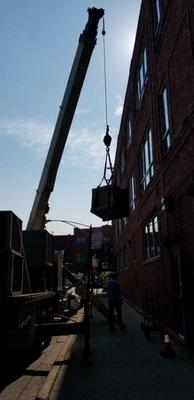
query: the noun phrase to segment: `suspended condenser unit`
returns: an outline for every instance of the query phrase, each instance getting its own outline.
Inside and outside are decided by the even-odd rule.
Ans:
[[[108,126],[107,131],[104,138],[104,142],[106,146],[106,157],[105,161],[104,174],[100,185],[92,190],[92,198],[91,213],[92,213],[99,217],[104,221],[112,220],[129,216],[129,197],[127,188],[122,189],[121,187],[117,186],[116,179],[114,176],[112,165],[109,152],[109,148],[111,141],[111,137],[108,133]],[[108,168],[111,172],[111,176],[108,180],[106,176]],[[105,186],[101,186],[103,181],[107,182]]]
[[[122,189],[115,185],[107,185],[105,186],[100,186],[92,190],[92,201],[91,212],[99,217],[104,221],[112,220],[115,219],[128,216],[128,211],[129,207],[128,202],[128,189]]]

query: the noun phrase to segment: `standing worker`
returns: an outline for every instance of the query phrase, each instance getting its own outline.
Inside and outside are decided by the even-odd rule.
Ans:
[[[109,317],[110,329],[111,331],[115,330],[114,325],[114,310],[116,309],[118,320],[119,328],[121,329],[125,329],[125,324],[123,323],[122,314],[122,299],[121,292],[117,278],[117,273],[113,272],[106,286],[108,298],[109,312]]]

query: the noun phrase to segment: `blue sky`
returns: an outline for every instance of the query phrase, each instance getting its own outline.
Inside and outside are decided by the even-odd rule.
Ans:
[[[79,36],[82,32],[88,19],[87,7],[105,8],[108,111],[108,120],[112,138],[111,155],[113,160],[128,76],[141,0],[100,1],[70,0],[0,0],[0,86],[1,90],[0,103],[0,179],[1,185],[0,210],[11,210],[21,218],[25,229],[29,216],[56,121],[58,113],[77,47]],[[103,139],[105,132],[105,114],[103,68],[102,24],[100,20],[96,46],[94,50],[86,77],[58,172],[54,191],[49,199],[50,211],[46,218],[72,220],[96,226],[102,225],[102,221],[90,213],[91,199],[91,190],[100,183],[103,173],[105,154]],[[55,234],[64,234],[73,232],[71,228],[61,223],[50,223],[47,228]]]

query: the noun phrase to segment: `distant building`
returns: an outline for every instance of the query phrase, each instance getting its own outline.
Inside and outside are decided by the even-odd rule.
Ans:
[[[54,236],[54,244],[55,250],[63,250],[64,252],[64,254],[63,259],[64,257],[64,262],[68,264],[73,265],[74,261],[74,235],[70,235],[58,235]]]
[[[109,271],[113,268],[112,247],[112,226],[108,225],[103,225],[102,227],[98,228],[93,228],[92,232],[91,249],[92,249],[93,261],[92,265],[94,273],[97,272],[97,274],[102,271]]]
[[[145,293],[158,298],[162,321],[180,337],[184,337],[187,344],[194,347],[194,298],[193,294],[194,280],[194,4],[192,0],[143,0],[141,7],[134,49],[131,64],[119,134],[115,162],[115,172],[119,185],[129,188],[129,197],[130,217],[113,221],[114,247],[114,257],[125,297],[142,311],[145,300]]]
[[[82,229],[74,228],[74,266],[76,271],[79,272],[83,273],[87,273],[88,264],[89,248],[89,229]]]
[[[81,273],[86,274],[88,266],[89,246],[89,236],[90,232],[89,229],[78,228],[74,228],[74,235],[54,236],[55,246],[55,250],[64,250],[64,263],[67,264],[71,271],[77,273]],[[109,270],[112,266],[112,226],[108,225],[104,225],[100,227],[92,227],[91,242],[91,249],[92,267],[93,273],[97,275],[103,270]]]

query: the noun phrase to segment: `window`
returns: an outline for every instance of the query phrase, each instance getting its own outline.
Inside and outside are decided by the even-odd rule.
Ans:
[[[130,270],[133,266],[133,262],[135,261],[136,257],[136,246],[135,241],[135,237],[134,233],[131,237],[131,239],[127,242],[125,246],[126,250],[126,268],[127,266]]]
[[[144,243],[145,259],[148,259],[159,255],[160,253],[159,240],[159,236],[158,217],[156,216],[150,220],[147,225],[145,225],[143,229],[144,239]]]
[[[155,30],[157,31],[160,21],[161,17],[161,7],[160,0],[154,0],[154,18]]]
[[[122,255],[121,250],[118,255],[118,268],[119,270],[122,269]]]
[[[119,253],[116,257],[116,265],[118,271],[119,269]]]
[[[130,145],[131,141],[131,135],[132,131],[131,118],[132,120],[131,116],[130,114],[126,129],[126,148],[128,149]]]
[[[86,238],[84,237],[75,237],[75,240],[76,244],[80,245],[81,244],[85,244],[86,240]]]
[[[123,148],[121,152],[120,163],[120,168],[121,174],[123,174],[125,167],[125,160]]]
[[[109,236],[103,236],[103,243],[110,243],[111,241],[111,237]]]
[[[161,130],[162,138],[163,150],[165,154],[168,150],[171,144],[170,130],[169,127],[169,101],[168,94],[166,86],[164,86],[162,92],[160,93],[160,97],[159,101],[160,105],[160,110],[161,126]]]
[[[76,260],[78,263],[81,262],[79,263],[84,262],[86,261],[86,253],[77,253],[76,256]]]
[[[114,229],[115,235],[116,238],[118,235],[118,231],[117,220],[116,220],[114,221],[113,222]]]
[[[135,210],[136,204],[135,186],[135,181],[133,173],[130,178],[129,187],[129,201],[130,213],[131,213]]]
[[[120,184],[120,173],[119,168],[116,173],[116,180],[118,187]]]
[[[134,261],[136,258],[136,241],[135,234],[133,234],[131,238],[132,248],[132,257]]]
[[[118,219],[116,220],[117,230],[117,236],[119,236],[121,231],[122,231],[122,219]]]
[[[141,182],[141,186],[144,191],[154,174],[153,155],[152,137],[152,133],[150,129],[149,131],[145,136],[141,149],[140,156],[140,166]]]
[[[124,217],[123,220],[123,226],[127,225],[127,217]]]
[[[145,46],[140,55],[139,68],[138,66],[136,85],[136,98],[137,106],[139,103],[143,95],[144,89],[147,79],[147,51]]]
[[[121,269],[120,268],[120,254],[119,252],[116,256],[116,258],[117,270]]]
[[[124,245],[123,250],[123,263],[122,267],[125,268],[126,268],[126,245]]]
[[[126,258],[127,256],[127,266],[130,270],[132,267],[132,249],[131,240],[129,240],[126,245],[127,253]]]

